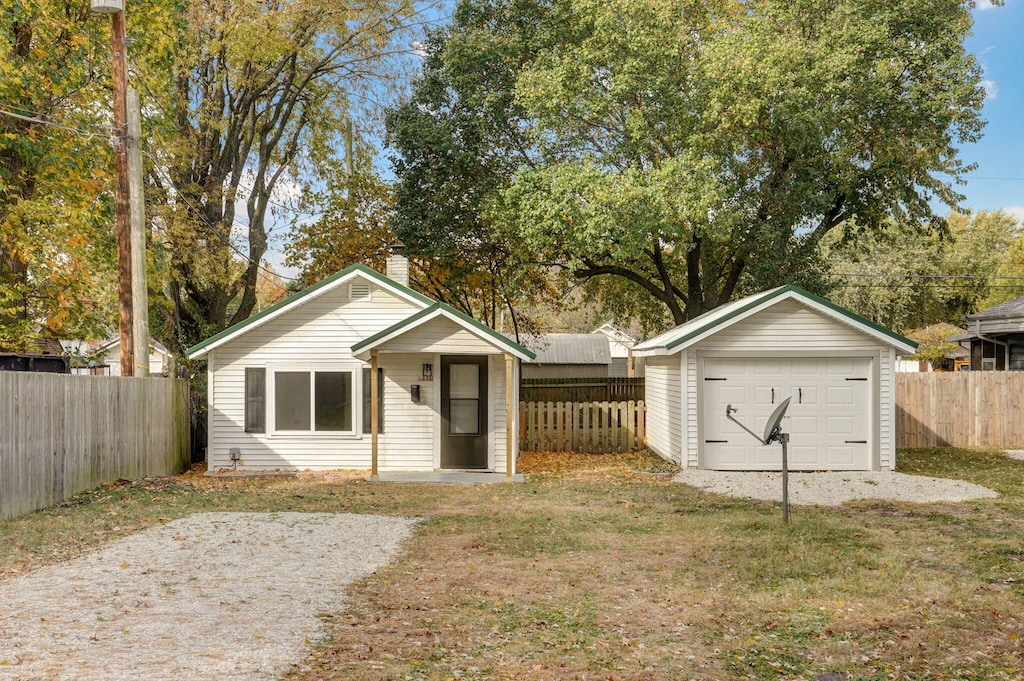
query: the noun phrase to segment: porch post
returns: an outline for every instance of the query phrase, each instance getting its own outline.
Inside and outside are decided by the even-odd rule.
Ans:
[[[371,434],[371,480],[379,480],[378,467],[378,426],[379,418],[378,397],[379,393],[378,376],[378,367],[379,361],[377,349],[372,349],[371,354],[370,388]]]
[[[513,448],[514,418],[514,409],[517,408],[513,403],[513,397],[514,357],[510,354],[505,355],[506,432],[506,475],[510,480],[513,476],[514,467]]]

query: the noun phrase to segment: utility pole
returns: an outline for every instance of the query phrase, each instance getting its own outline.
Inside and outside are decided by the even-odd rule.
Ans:
[[[132,301],[132,330],[134,365],[134,376],[149,377],[149,361],[148,291],[147,287],[144,176],[140,145],[141,135],[141,108],[137,91],[133,87],[127,90],[128,161],[131,190],[130,221],[131,225],[130,244],[130,265]]]
[[[113,60],[113,109],[115,165],[116,180],[115,187],[115,206],[116,214],[115,229],[118,251],[118,273],[119,329],[121,372],[122,376],[134,376],[134,367],[130,243],[130,188],[128,163],[127,92],[126,26],[123,0],[91,0],[91,7],[93,11],[111,15]]]

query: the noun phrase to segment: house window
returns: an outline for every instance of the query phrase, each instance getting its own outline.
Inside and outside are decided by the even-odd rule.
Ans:
[[[350,432],[353,428],[353,373],[349,371],[279,371],[274,373],[275,429],[281,431]]]
[[[245,432],[256,433],[264,433],[266,417],[266,368],[246,367],[245,372]]]
[[[370,379],[371,369],[365,367],[362,371],[362,390],[363,402],[362,425],[364,434],[371,434],[371,390]],[[378,368],[378,433],[384,433],[384,376],[382,368]]]

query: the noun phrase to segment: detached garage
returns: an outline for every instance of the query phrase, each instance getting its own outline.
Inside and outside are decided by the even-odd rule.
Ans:
[[[792,397],[782,428],[790,434],[789,467],[794,470],[893,470],[895,466],[895,367],[897,355],[914,353],[915,342],[795,286],[784,286],[724,305],[636,346],[633,354],[646,358],[647,445],[661,456],[683,466],[719,470],[781,470],[781,448],[777,445],[763,446],[725,416],[728,404],[737,410],[733,416],[755,432],[761,432],[770,413],[785,398]]]

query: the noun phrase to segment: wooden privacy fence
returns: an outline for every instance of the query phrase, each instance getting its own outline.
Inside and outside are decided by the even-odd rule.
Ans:
[[[897,373],[897,447],[974,446],[991,446],[1013,448],[1024,446],[1024,372],[989,371],[985,372],[921,373]]]
[[[175,474],[187,468],[190,459],[189,438],[188,387],[186,380],[154,378],[130,378],[0,372],[0,519],[11,518],[56,504],[82,491],[123,478],[128,479]]]
[[[645,447],[645,409],[643,401],[632,401],[606,402],[520,402],[520,449],[531,451],[568,451],[598,453],[634,451]]]
[[[636,402],[644,400],[645,379],[641,377],[628,378],[624,377],[599,377],[587,378],[525,378],[521,380],[520,391],[520,399],[524,402],[619,402],[632,401]]]

